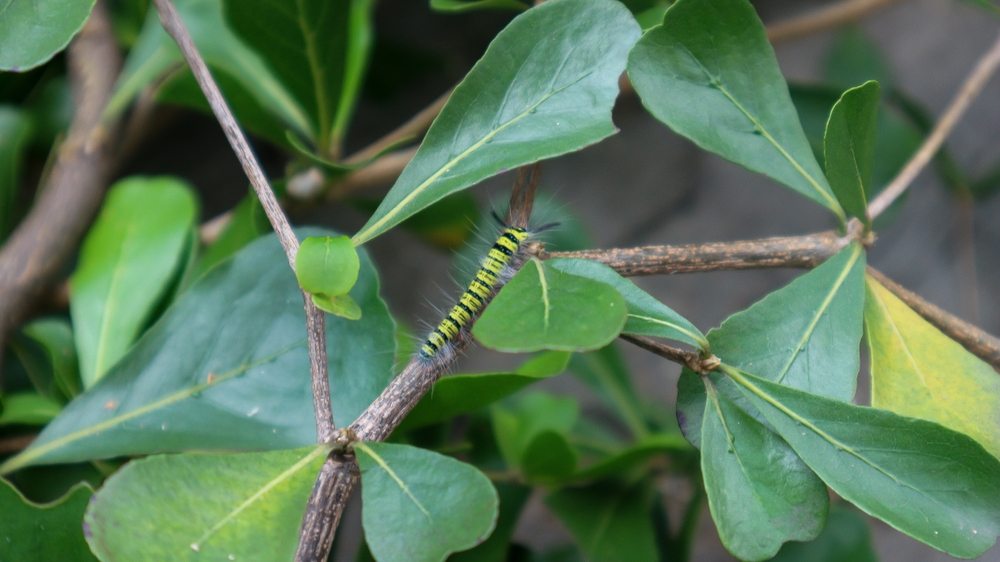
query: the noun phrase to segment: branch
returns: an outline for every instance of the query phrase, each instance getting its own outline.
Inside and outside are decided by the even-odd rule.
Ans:
[[[1000,371],[1000,340],[977,327],[961,320],[930,303],[896,283],[874,268],[867,266],[867,273],[895,295],[917,313],[948,336],[958,342],[969,351]]]
[[[67,57],[68,71],[74,95],[75,111],[65,142],[59,147],[55,164],[45,183],[39,187],[37,201],[0,251],[0,351],[9,334],[25,320],[35,303],[46,294],[78,246],[100,207],[110,172],[112,156],[117,146],[119,119],[101,120],[121,65],[121,56],[112,32],[105,3],[98,2],[83,29],[70,45]]]
[[[789,267],[798,268],[810,268],[815,267],[844,248],[852,241],[852,237],[838,237],[833,231],[795,237],[780,237],[743,241],[672,246],[651,246],[622,249],[598,250],[587,250],[572,252],[543,252],[541,259],[565,257],[586,259],[607,265],[623,276],[629,276],[731,270]]]
[[[252,185],[259,200],[285,252],[290,265],[294,271],[299,243],[244,135],[238,125],[178,13],[169,0],[153,0],[163,26],[176,42],[221,126]],[[331,439],[335,428],[333,418],[327,369],[324,313],[315,307],[309,294],[302,290],[307,326],[307,331],[313,394],[318,442],[325,443]]]
[[[627,334],[622,333],[619,337],[624,340],[653,353],[690,369],[700,375],[704,375],[715,369],[721,362],[716,356],[712,355],[703,359],[698,352],[677,348],[660,343],[653,339],[646,337]]]
[[[877,217],[906,191],[916,177],[935,155],[961,117],[980,92],[1000,64],[1000,36],[995,43],[981,58],[956,95],[937,124],[916,153],[892,181],[869,205],[869,216],[873,219]]]
[[[816,32],[835,27],[857,20],[872,12],[887,7],[899,0],[842,0],[801,16],[795,17],[767,26],[768,39],[773,43],[791,40],[812,34]]]

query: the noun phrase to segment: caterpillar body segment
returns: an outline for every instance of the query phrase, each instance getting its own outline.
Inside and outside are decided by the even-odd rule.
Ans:
[[[450,353],[449,343],[458,338],[491,298],[499,281],[504,280],[505,270],[521,249],[523,243],[529,238],[530,234],[526,229],[507,226],[490,250],[469,286],[459,300],[442,321],[431,333],[420,349],[419,356],[425,360],[431,360],[441,353]]]

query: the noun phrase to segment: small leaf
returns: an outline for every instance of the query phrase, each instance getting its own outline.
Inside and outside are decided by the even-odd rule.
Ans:
[[[569,361],[570,354],[565,352],[546,352],[530,360],[513,372],[505,373],[463,374],[445,377],[436,382],[432,390],[425,395],[399,426],[398,431],[402,432],[447,420],[461,414],[476,412],[501,399],[529,385],[562,372]]]
[[[65,403],[79,393],[81,385],[79,375],[76,351],[71,327],[69,322],[61,318],[43,318],[29,323],[22,328],[22,335],[16,335],[10,339],[9,344],[38,393],[59,403]]]
[[[486,9],[493,9],[523,11],[529,8],[529,6],[517,0],[430,0],[430,6],[432,10],[443,12],[463,12]]]
[[[559,482],[572,474],[575,470],[578,460],[578,455],[569,443],[565,435],[557,431],[547,430],[536,433],[523,449],[520,460],[520,469],[529,482]]]
[[[655,562],[659,560],[656,547],[651,515],[652,497],[645,482],[640,482],[628,488],[612,482],[605,482],[584,488],[565,488],[550,495],[544,501],[571,533],[589,562]]]
[[[0,70],[20,72],[39,66],[64,49],[70,41],[83,26],[95,4],[95,0],[8,0],[0,11]]]
[[[197,203],[193,190],[185,183],[169,177],[151,178],[132,177],[118,182],[110,189],[99,217],[83,242],[78,265],[70,280],[70,307],[84,388],[90,388],[117,362],[140,334],[171,283],[177,277],[187,245],[188,235],[196,219]]]
[[[871,222],[867,215],[867,206],[871,196],[876,143],[877,116],[880,88],[877,82],[869,81],[864,84],[846,91],[832,109],[826,129],[824,145],[827,177],[834,192],[846,211],[871,227]]]
[[[39,505],[27,500],[6,481],[0,480],[0,530],[0,560],[23,562],[97,562],[85,541],[82,526],[84,514],[93,491],[86,483],[77,484],[63,497],[52,503]]]
[[[0,241],[2,241],[14,227],[14,208],[17,198],[21,180],[22,160],[31,138],[32,129],[30,116],[18,108],[0,104]],[[11,16],[0,15],[0,28],[1,30],[3,18]]]
[[[229,261],[214,268],[183,294],[103,380],[69,404],[28,449],[0,465],[0,474],[26,466],[168,452],[219,450],[270,450],[314,445],[316,438],[303,305],[298,283],[274,234],[249,244]],[[333,409],[337,427],[345,427],[379,395],[391,379],[395,347],[393,323],[384,302],[378,296],[378,279],[369,258],[362,254],[360,276],[350,295],[362,306],[363,318],[356,322],[334,317],[326,318],[327,350]],[[327,235],[331,232],[317,229],[299,229],[297,235]]]
[[[592,261],[580,259],[558,258],[546,261],[547,264],[565,273],[587,278],[613,286],[619,291],[626,301],[628,309],[628,317],[622,333],[666,338],[686,343],[701,349],[708,349],[708,343],[704,335],[690,322],[622,276],[609,267]]]
[[[313,303],[319,308],[325,312],[351,320],[359,320],[362,316],[362,311],[360,307],[354,299],[348,295],[344,294],[338,295],[314,294],[312,298]]]
[[[473,334],[485,347],[510,352],[526,352],[544,350],[584,351],[603,347],[617,337],[626,321],[628,310],[624,299],[616,289],[604,283],[565,273],[538,260],[531,260],[500,292],[487,308],[473,328]]]
[[[194,279],[199,278],[212,267],[230,257],[242,248],[260,236],[272,230],[259,201],[254,194],[250,193],[239,202],[232,212],[229,221],[215,240],[204,251],[198,259]]]
[[[930,420],[972,437],[995,456],[1000,457],[1000,425],[996,416],[1000,409],[1000,378],[995,370],[930,324],[874,279],[868,276],[865,318],[871,362],[871,402],[874,407],[887,409],[902,415]]]
[[[701,466],[708,503],[722,542],[731,553],[741,560],[764,560],[776,555],[783,542],[811,540],[823,529],[829,505],[829,498],[825,485],[799,458],[784,440],[735,405],[727,398],[714,393],[714,387],[708,393],[714,397],[706,402],[701,438]]]
[[[309,237],[303,241],[296,256],[295,267],[300,286],[308,292],[330,295],[342,295],[347,293],[356,282],[360,265],[358,254],[347,236],[327,237]]]
[[[771,562],[878,562],[879,558],[872,543],[872,534],[865,516],[845,502],[839,502],[832,505],[827,518],[827,525],[815,540],[803,543],[799,542],[786,543]]]
[[[906,534],[954,556],[968,558],[976,557],[994,545],[1000,529],[1000,462],[970,438],[932,422],[906,417],[885,410],[857,406],[777,384],[724,366],[726,375],[735,381],[743,393],[805,462],[840,496]]]
[[[532,491],[531,487],[515,484],[495,483],[500,502],[499,507],[499,512],[495,529],[486,541],[472,549],[454,554],[448,557],[448,562],[508,562],[507,554],[511,546],[511,540],[522,511]]]
[[[655,434],[645,437],[622,451],[601,460],[575,473],[571,479],[575,481],[596,480],[624,473],[649,461],[654,458],[670,452],[689,451],[690,447],[683,437],[675,432],[674,434]]]
[[[433,452],[404,445],[381,443],[357,443],[354,448],[361,473],[363,506],[362,517],[366,540],[373,555],[378,561],[441,562],[450,553],[471,548],[485,540],[493,530],[496,523],[499,499],[489,479],[473,466]]]
[[[554,397],[541,392],[533,392],[522,397],[512,404],[494,406],[492,410],[493,424],[497,444],[508,465],[513,468],[521,468],[526,452],[539,435],[546,432],[551,432],[563,435],[567,434],[579,418],[579,404],[571,397]]]
[[[33,392],[25,392],[8,395],[0,401],[0,426],[16,424],[33,425],[44,425],[53,419],[62,409],[62,404]]]
[[[327,446],[314,446],[308,448],[258,453],[157,455],[130,462],[107,480],[87,509],[85,523],[91,548],[106,562],[144,560],[200,561],[205,560],[254,560],[266,553],[269,560],[292,560],[298,543],[298,531],[315,480],[329,450]]]
[[[639,35],[638,25],[625,7],[612,0],[549,0],[521,14],[496,36],[487,52],[459,84],[429,130],[417,152],[368,223],[353,238],[355,245],[363,244],[441,198],[505,170],[579,149],[615,133],[610,111],[618,94],[618,78],[623,70],[627,53]]]
[[[843,221],[844,211],[834,197],[804,134],[762,23],[747,0],[679,0],[666,12],[662,25],[647,32],[629,55],[628,73],[645,106],[656,117],[703,148],[754,171],[766,174],[831,210]]]

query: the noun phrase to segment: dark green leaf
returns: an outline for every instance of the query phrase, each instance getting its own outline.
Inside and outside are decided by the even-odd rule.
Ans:
[[[816,539],[808,543],[792,542],[786,543],[771,561],[775,562],[878,562],[878,556],[873,546],[871,533],[864,515],[844,502],[839,502],[831,506],[826,526]]]
[[[885,410],[857,406],[781,385],[726,367],[725,373],[737,383],[743,393],[805,462],[839,495],[906,534],[954,556],[975,558],[994,545],[1000,529],[1000,462],[969,437],[932,422],[904,417]]]
[[[517,0],[430,0],[430,7],[434,10],[444,12],[462,12],[486,9],[494,9],[523,11],[529,8],[529,6]]]
[[[578,456],[563,433],[551,430],[546,430],[538,433],[528,442],[522,452],[520,460],[520,467],[526,479],[531,482],[558,482],[570,476],[575,470],[578,460]]]
[[[187,245],[188,235],[197,217],[197,201],[192,188],[182,181],[168,177],[152,178],[132,177],[118,182],[110,189],[100,214],[83,243],[77,268],[70,280],[70,307],[80,364],[81,377],[85,388],[91,387],[122,357],[149,321],[153,310],[178,274]]]
[[[663,25],[647,32],[629,55],[629,75],[645,106],[659,119],[700,146],[754,171],[766,174],[831,210],[843,221],[843,210],[834,197],[804,135],[763,25],[748,0],[679,0],[665,13]]]
[[[651,496],[644,481],[626,488],[609,481],[584,488],[565,488],[548,496],[544,501],[574,537],[589,562],[655,562],[659,560],[657,553],[651,515]]]
[[[303,241],[296,255],[295,264],[296,273],[300,286],[308,292],[330,295],[342,295],[347,293],[356,282],[360,265],[358,254],[347,236],[327,237],[309,237]]]
[[[486,541],[472,549],[454,554],[448,558],[448,562],[507,562],[508,558],[507,553],[511,545],[510,541],[513,535],[522,510],[527,501],[532,490],[531,487],[515,484],[495,483],[500,500],[499,513],[495,529]]]
[[[526,352],[544,350],[584,351],[602,348],[616,338],[625,324],[628,312],[625,300],[617,290],[608,284],[565,273],[534,258],[520,270],[493,300],[473,328],[473,335],[486,347],[509,352]]]
[[[82,28],[96,0],[8,0],[0,10],[0,71],[24,71],[47,62],[52,56],[64,49],[72,38]]]
[[[0,105],[0,240],[1,242],[14,227],[14,210],[21,179],[22,160],[29,141],[31,137],[31,122],[29,116],[22,111],[12,106]],[[0,15],[0,21],[7,16]]]
[[[570,362],[569,369],[591,387],[599,398],[605,401],[620,416],[632,433],[633,437],[640,438],[648,434],[648,427],[640,414],[643,405],[638,398],[626,365],[617,346],[613,343],[597,351],[583,354],[573,354]]]
[[[41,434],[29,449],[0,466],[2,474],[30,464],[65,462],[130,455],[197,450],[266,450],[305,446],[316,442],[302,296],[278,240],[272,234],[250,244],[229,261],[219,265],[183,294],[103,380],[69,405]],[[392,322],[384,302],[378,296],[378,283],[372,263],[362,254],[360,278],[350,294],[361,304],[365,316],[358,322],[332,317],[326,319],[327,353],[336,426],[345,428],[383,389],[392,376],[395,343]],[[299,236],[333,234],[319,229],[302,229]]]
[[[493,407],[492,414],[494,431],[499,448],[509,467],[521,467],[525,453],[537,436],[545,432],[552,432],[564,435],[573,427],[579,415],[579,405],[574,399],[567,397],[554,397],[541,392],[533,392],[522,397],[511,405],[497,405]]]
[[[616,132],[610,118],[627,52],[639,34],[638,24],[624,6],[612,0],[550,0],[518,16],[495,38],[489,49],[455,90],[427,134],[418,151],[374,215],[352,239],[359,246],[445,196],[508,169],[582,148]]]
[[[565,369],[570,357],[570,353],[560,352],[546,352],[530,360],[513,372],[490,373],[448,376],[437,381],[431,391],[426,394],[407,416],[397,429],[402,432],[447,420],[458,415],[475,412],[537,381],[559,374]]]
[[[329,449],[315,445],[309,448],[258,453],[157,455],[129,463],[106,481],[87,510],[85,522],[91,548],[106,562],[146,560],[195,561],[214,560],[255,560],[265,554],[266,560],[292,560],[298,543],[298,531],[312,487]]]
[[[631,334],[653,336],[681,341],[701,349],[708,349],[708,343],[705,337],[693,324],[617,273],[609,267],[592,261],[580,259],[558,258],[545,262],[563,272],[595,280],[615,287],[624,298],[628,308],[628,317],[622,332]]]
[[[8,395],[0,400],[0,426],[15,424],[34,425],[44,425],[57,416],[62,408],[61,404],[34,392],[27,392]]]
[[[488,478],[472,466],[430,451],[404,445],[381,443],[357,443],[354,447],[361,473],[363,509],[362,518],[367,542],[375,558],[383,561],[440,562],[450,553],[471,548],[485,540],[494,529],[498,512],[499,497]]]
[[[24,326],[23,333],[41,346],[48,359],[48,363],[51,367],[53,381],[55,385],[66,399],[71,399],[81,391],[81,383],[79,374],[77,357],[71,325],[66,320],[54,318],[36,320]]]
[[[624,473],[649,461],[654,458],[669,452],[690,450],[690,447],[681,435],[676,434],[655,434],[645,437],[622,451],[603,459],[592,465],[578,471],[573,476],[573,481],[596,480]]]
[[[233,209],[231,217],[217,238],[207,247],[198,260],[194,277],[196,279],[204,274],[208,269],[231,256],[261,235],[271,230],[269,223],[258,199],[254,194],[250,193],[240,201],[238,205]]]
[[[355,300],[347,294],[335,295],[316,294],[311,297],[314,304],[319,308],[325,312],[351,320],[359,320],[362,316],[362,310]]]
[[[731,553],[741,560],[765,560],[775,555],[783,543],[792,540],[812,540],[823,529],[829,504],[829,498],[825,485],[798,457],[785,441],[710,387],[711,399],[706,402],[701,438],[701,465],[708,502],[722,542]]]
[[[0,560],[15,562],[87,562],[96,561],[85,540],[82,525],[83,517],[93,490],[85,483],[76,485],[62,498],[50,504],[39,505],[28,501],[6,481],[0,479]]]
[[[880,88],[878,82],[871,81],[846,91],[832,109],[824,138],[826,171],[831,187],[845,210],[850,214],[858,218],[870,228],[871,222],[867,215],[867,204],[871,197],[876,144],[877,112],[879,102]]]
[[[843,90],[871,80],[877,81],[886,92],[892,92],[896,88],[891,66],[879,48],[859,27],[852,25],[843,28],[838,34],[827,58],[824,70],[824,80]]]
[[[324,154],[339,144],[353,111],[371,44],[371,19],[374,2],[370,0],[304,0],[292,3],[279,0],[242,0],[226,2],[226,16],[235,31],[268,62],[272,70],[307,113],[311,124],[309,138],[317,143]]]

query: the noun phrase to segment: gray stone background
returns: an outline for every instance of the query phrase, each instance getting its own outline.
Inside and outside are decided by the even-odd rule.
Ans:
[[[541,186],[583,219],[598,247],[691,243],[810,233],[832,227],[827,211],[772,181],[701,151],[649,116],[634,96],[620,99],[613,117],[621,133],[593,147],[546,163]],[[1000,196],[976,205],[971,224],[933,171],[923,173],[912,187],[912,193],[896,223],[881,233],[869,262],[926,299],[997,334],[1000,330]],[[962,0],[904,0],[861,21],[861,28],[885,51],[901,88],[939,115],[973,65],[997,36],[1000,22]],[[447,16],[429,13],[425,0],[385,0],[379,5],[377,28],[381,36],[443,56],[443,68],[409,86],[406,97],[386,103],[362,102],[350,142],[359,147],[389,131],[436,97],[464,74],[509,16],[490,14]],[[245,190],[245,181],[213,122],[187,114],[173,123],[169,138],[143,150],[131,172],[172,172],[186,176],[204,190],[206,218],[231,206]],[[458,292],[450,275],[451,255],[430,249],[405,232],[393,231],[368,246],[383,275],[383,291],[395,314],[417,326],[438,320],[434,307],[447,306]],[[639,285],[706,331],[802,273],[791,269],[678,275],[636,279]],[[980,173],[1000,158],[1000,80],[993,78],[947,142],[966,171]],[[776,46],[781,68],[790,82],[816,82],[835,33],[831,31]],[[672,408],[679,368],[630,346],[622,346],[642,396]],[[570,542],[568,533],[534,498],[520,524],[515,539],[538,548]],[[945,556],[873,520],[877,547],[884,562],[948,560]],[[330,207],[296,215],[297,222],[322,222],[351,233],[363,223],[363,217],[348,210]],[[706,508],[693,558],[697,561],[733,560],[719,543]],[[801,0],[762,0],[755,3],[765,22],[777,21],[827,3]],[[489,180],[473,192],[486,204],[502,208],[513,177],[509,174]],[[463,360],[462,370],[484,370],[517,363],[514,359],[478,349]],[[576,394],[591,406],[595,402],[580,385],[567,376],[546,382],[548,391]],[[358,505],[353,505],[346,518],[340,552],[350,552],[358,526]],[[281,172],[281,157],[260,145],[261,158],[276,175]],[[979,559],[1000,562],[1000,547],[995,547]],[[864,376],[858,401],[866,401]],[[177,153],[185,159],[178,171]]]

